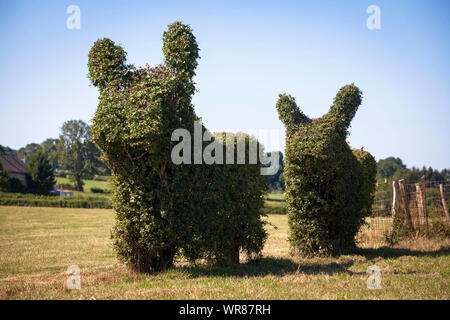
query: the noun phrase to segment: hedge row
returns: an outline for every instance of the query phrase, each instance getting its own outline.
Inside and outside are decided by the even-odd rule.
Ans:
[[[286,204],[285,202],[277,201],[265,201],[265,204],[263,209],[262,210],[263,213],[266,214],[282,214],[282,215],[287,213]]]
[[[112,204],[111,199],[107,197],[82,197],[78,196],[70,197],[48,196],[42,196],[29,194],[9,193],[0,193],[0,205],[19,206],[51,207],[72,208],[95,208],[112,209]]]
[[[82,197],[78,196],[61,198],[57,196],[41,196],[28,194],[10,193],[0,193],[0,205],[13,206],[24,206],[47,207],[76,208],[97,208],[112,209],[112,204],[111,199],[107,197]],[[278,202],[266,201],[262,212],[265,214],[286,214],[286,207],[284,202]]]

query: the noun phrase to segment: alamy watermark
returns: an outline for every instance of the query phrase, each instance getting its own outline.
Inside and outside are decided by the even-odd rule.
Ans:
[[[366,282],[368,290],[369,289],[381,289],[381,270],[378,266],[374,265],[367,267],[366,273],[370,275]]]
[[[380,30],[381,28],[381,10],[379,6],[375,5],[371,5],[366,9],[366,13],[371,15],[367,18],[366,23],[366,25],[369,30]]]
[[[246,144],[245,136],[232,133],[225,133],[225,156],[224,153],[224,144],[217,139],[212,140],[212,134],[206,130],[203,134],[202,123],[199,121],[194,121],[194,135],[193,140],[190,132],[186,129],[179,128],[174,130],[170,139],[179,143],[174,146],[171,153],[171,159],[173,163],[178,165],[183,164],[246,164],[246,147],[248,144],[248,164],[258,164],[258,160],[265,166],[260,169],[261,175],[272,175],[277,173],[279,169],[279,152],[271,152],[269,157],[264,151],[256,139],[249,138]],[[269,136],[270,140],[279,139],[280,135],[276,130],[273,130]],[[203,142],[210,142],[211,142],[203,150]],[[268,132],[266,129],[261,133],[266,133],[266,138]],[[235,140],[236,142],[236,157],[235,154]],[[192,151],[192,141],[194,150]]]
[[[81,27],[81,10],[79,6],[75,5],[71,5],[67,7],[66,12],[66,13],[71,15],[66,19],[66,26],[69,30],[80,29]]]
[[[70,265],[65,273],[70,276],[67,279],[65,284],[65,288],[68,290],[80,290],[81,288],[81,277],[80,268],[76,265]]]

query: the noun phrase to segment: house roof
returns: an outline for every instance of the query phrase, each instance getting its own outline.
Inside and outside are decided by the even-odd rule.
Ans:
[[[6,153],[0,153],[0,159],[2,162],[3,170],[4,170],[11,173],[15,173],[28,174],[27,168],[25,163],[18,159],[15,155]]]

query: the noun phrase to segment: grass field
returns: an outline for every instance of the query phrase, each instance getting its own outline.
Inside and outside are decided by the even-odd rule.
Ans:
[[[102,189],[109,192],[112,190],[111,183],[108,181],[92,180],[84,180],[83,178],[84,185],[83,187],[85,192],[91,192],[92,187],[93,188]],[[60,184],[66,185],[70,185],[74,186],[74,183],[72,182],[67,178],[60,177],[56,177],[55,179],[56,181],[56,185],[59,187]]]
[[[142,275],[134,273],[118,262],[114,255],[109,237],[114,218],[112,210],[90,209],[71,209],[24,207],[0,207],[0,299],[254,299],[450,299],[450,244],[448,240],[416,240],[412,243],[402,243],[395,248],[379,247],[383,243],[378,239],[362,236],[361,249],[356,254],[324,258],[298,259],[289,255],[287,217],[283,215],[270,215],[268,220],[278,228],[268,227],[270,236],[263,252],[264,256],[258,264],[244,263],[238,266],[228,268],[203,265],[188,265],[180,260],[175,268],[163,273],[154,275]],[[64,290],[64,284],[68,276],[64,273],[70,265],[78,265],[81,270],[81,290]],[[370,290],[366,288],[367,267],[375,264],[381,269],[381,290]]]

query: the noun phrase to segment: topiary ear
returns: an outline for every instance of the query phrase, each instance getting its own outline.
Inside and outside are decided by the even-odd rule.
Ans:
[[[285,94],[280,94],[276,107],[279,115],[279,119],[284,123],[288,131],[293,130],[297,126],[305,123],[309,123],[311,121],[304,113],[300,111],[295,101],[295,98],[289,95]]]
[[[122,47],[117,45],[111,40],[107,38],[96,40],[89,53],[89,59],[88,66],[89,72],[88,76],[93,85],[102,89],[106,87],[110,84],[115,84],[119,85],[125,81],[128,73],[128,68],[125,63],[126,61],[126,52]]]
[[[184,74],[191,78],[195,75],[195,69],[198,65],[197,60],[199,57],[199,49],[195,38],[189,25],[185,25],[180,22],[175,22],[168,26],[168,31],[164,32],[163,39],[163,53],[164,53],[167,65],[179,73]]]
[[[352,120],[355,115],[358,108],[361,103],[362,99],[362,92],[352,83],[341,88],[334,99],[334,102],[330,109],[329,114],[335,116],[339,123],[343,125],[346,129],[349,127]]]

